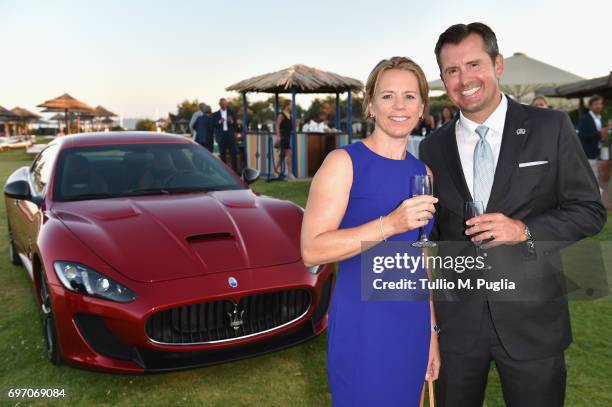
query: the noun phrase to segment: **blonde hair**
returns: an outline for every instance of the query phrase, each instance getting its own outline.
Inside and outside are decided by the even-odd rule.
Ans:
[[[539,96],[534,97],[530,105],[533,106],[535,106],[535,104],[538,100],[542,100],[547,106],[549,105],[548,101],[546,97],[542,95],[537,95]]]
[[[409,58],[396,56],[389,59],[383,59],[377,64],[369,75],[366,84],[363,105],[364,115],[368,118],[372,116],[369,110],[369,105],[373,99],[375,94],[378,82],[383,72],[390,69],[397,69],[412,72],[417,78],[419,91],[424,107],[423,114],[428,113],[429,101],[428,95],[429,93],[429,87],[424,73],[419,65]]]

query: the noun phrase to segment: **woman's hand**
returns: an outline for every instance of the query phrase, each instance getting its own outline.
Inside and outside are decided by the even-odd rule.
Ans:
[[[438,379],[441,362],[439,347],[438,336],[437,332],[431,332],[430,347],[429,351],[428,364],[425,377],[425,380],[430,381],[428,380],[434,381]]]
[[[398,208],[383,218],[383,228],[386,236],[391,236],[411,230],[417,229],[426,225],[433,216],[435,212],[434,204],[438,202],[438,199],[429,195],[420,195],[403,201]]]

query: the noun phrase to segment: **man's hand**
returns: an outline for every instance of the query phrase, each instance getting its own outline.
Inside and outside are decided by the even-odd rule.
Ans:
[[[465,233],[471,237],[472,241],[484,241],[488,240],[486,244],[483,244],[482,248],[486,249],[505,244],[514,244],[528,240],[524,233],[526,225],[522,221],[518,220],[512,219],[500,213],[493,213],[480,215],[469,219],[466,223],[469,227]]]

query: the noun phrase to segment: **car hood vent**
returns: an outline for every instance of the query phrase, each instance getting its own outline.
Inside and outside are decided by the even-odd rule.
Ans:
[[[191,243],[194,242],[212,240],[218,240],[233,239],[233,236],[229,233],[210,233],[206,234],[203,234],[191,236],[187,237],[187,241]]]

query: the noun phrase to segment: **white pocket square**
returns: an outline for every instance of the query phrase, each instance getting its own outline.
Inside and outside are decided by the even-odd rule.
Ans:
[[[549,162],[547,161],[533,161],[535,162],[531,162],[519,163],[519,168],[529,167],[534,166],[547,164]]]

